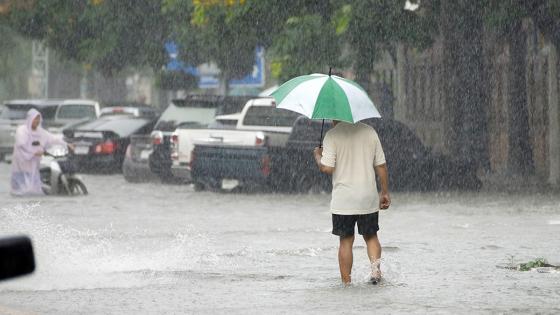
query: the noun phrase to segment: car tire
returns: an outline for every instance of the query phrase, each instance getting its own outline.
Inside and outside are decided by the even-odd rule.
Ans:
[[[128,170],[126,166],[125,168],[123,165],[122,172],[123,176],[126,181],[130,183],[139,183],[142,181],[140,177],[136,176],[135,176],[133,172]]]
[[[126,181],[130,183],[139,183],[143,181],[140,178],[126,174],[124,170],[123,171],[123,176]]]
[[[297,192],[304,194],[316,194],[329,192],[328,191],[318,177],[309,174],[305,174],[300,177],[296,179],[295,186]]]

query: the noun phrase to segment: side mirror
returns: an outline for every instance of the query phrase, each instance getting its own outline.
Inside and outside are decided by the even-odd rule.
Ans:
[[[0,281],[2,280],[32,273],[35,269],[35,264],[34,255],[30,238],[26,236],[16,236],[14,237],[10,237],[0,238]]]

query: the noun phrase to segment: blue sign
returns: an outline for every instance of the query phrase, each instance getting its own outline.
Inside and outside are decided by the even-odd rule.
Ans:
[[[185,65],[185,63],[178,58],[179,54],[179,50],[177,46],[174,42],[165,42],[165,48],[170,60],[166,66],[166,70],[173,71],[182,71],[188,74],[195,76],[199,76],[198,69],[194,67],[189,65]]]
[[[179,47],[173,42],[168,42],[164,45],[169,57],[169,61],[166,66],[166,69],[170,71],[181,71],[199,78],[199,88],[205,89],[212,88],[218,88],[220,82],[217,74],[202,74],[198,68],[186,64],[178,58],[179,56]],[[265,84],[265,71],[264,48],[259,46],[255,51],[255,63],[253,66],[253,70],[251,73],[240,79],[230,80],[229,85],[231,87],[263,87]]]

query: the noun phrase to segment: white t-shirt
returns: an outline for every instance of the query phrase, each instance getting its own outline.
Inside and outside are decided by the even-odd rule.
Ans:
[[[332,177],[333,187],[331,205],[331,212],[335,214],[348,215],[355,215],[373,213],[379,211],[379,197],[376,183],[374,166],[385,164],[385,158],[379,138],[375,130],[371,127],[362,123],[351,124],[340,121],[336,126],[328,131],[323,142],[323,151],[321,161],[323,165],[335,168]]]

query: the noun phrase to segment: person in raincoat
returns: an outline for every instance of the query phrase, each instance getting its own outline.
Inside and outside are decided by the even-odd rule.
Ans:
[[[15,142],[13,152],[11,178],[11,194],[16,196],[35,195],[40,195],[44,194],[40,177],[40,160],[46,149],[54,145],[61,145],[68,146],[71,150],[72,146],[67,144],[63,139],[50,133],[41,127],[42,115],[35,109],[31,109],[27,112],[25,124],[18,126],[15,136]]]

